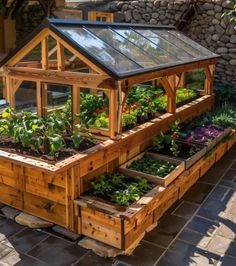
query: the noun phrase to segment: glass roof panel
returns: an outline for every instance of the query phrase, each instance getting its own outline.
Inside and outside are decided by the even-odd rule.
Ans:
[[[188,43],[183,40],[182,41],[182,36],[177,36],[175,35],[176,31],[172,30],[163,30],[159,29],[161,30],[153,30],[154,33],[160,36],[164,39],[171,43],[173,43],[177,45],[188,53],[197,58],[206,56],[207,55],[200,50]]]
[[[119,73],[123,73],[131,71],[134,71],[142,69],[142,67],[130,60],[125,56],[120,53],[104,42],[85,29],[81,27],[61,27],[60,25],[59,29],[66,35],[92,55],[96,57],[96,58],[114,71]]]
[[[191,59],[194,57],[181,48],[176,46],[174,42],[173,44],[168,41],[155,33],[152,30],[148,29],[142,29],[140,30],[135,30],[139,33],[154,43],[159,47],[171,54],[175,56],[181,60],[186,60]]]
[[[141,49],[143,50],[151,56],[152,56],[162,64],[164,64],[180,62],[178,58],[171,54],[169,54],[164,50],[159,47],[155,44],[147,39],[143,36],[136,32],[130,29],[116,29],[115,31],[131,42],[133,43]]]
[[[160,62],[160,61],[154,59],[144,51],[142,50],[134,44],[112,30],[108,28],[87,28],[100,38],[110,45],[115,49],[116,49],[128,57],[136,62],[140,65],[146,68],[150,67],[154,67],[161,63]]]
[[[173,35],[177,38],[177,42],[181,41],[184,42],[193,48],[195,48],[197,50],[201,51],[202,54],[207,56],[211,55],[215,55],[215,54],[201,45],[191,39],[185,35],[177,31],[172,30],[168,30],[168,34],[169,33]]]

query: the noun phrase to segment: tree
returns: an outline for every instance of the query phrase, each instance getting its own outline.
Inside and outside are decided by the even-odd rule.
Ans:
[[[23,5],[30,1],[24,0],[2,0],[0,3],[0,12],[2,11],[3,14],[7,17],[11,15],[12,18],[15,18],[16,15],[20,10]],[[55,0],[40,0],[36,1],[38,2],[43,11],[45,15],[45,16],[49,17],[53,16],[53,12],[55,5]]]

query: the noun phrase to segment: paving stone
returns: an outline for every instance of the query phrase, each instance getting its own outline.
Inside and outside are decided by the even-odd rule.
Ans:
[[[219,225],[220,224],[212,221],[209,221],[203,218],[199,217],[194,217],[192,221],[187,225],[187,228],[205,235],[210,236],[216,231]]]
[[[53,226],[53,223],[49,222],[35,216],[30,215],[23,212],[21,213],[15,217],[15,221],[20,224],[26,226],[30,227],[31,228],[42,228],[49,227]]]
[[[193,185],[188,192],[184,195],[183,200],[191,202],[198,204],[201,204],[211,191],[212,190],[214,186],[209,184],[201,183],[197,183]]]
[[[181,233],[178,238],[179,239],[187,242],[194,245],[205,248],[207,246],[211,239],[211,237],[209,236],[198,233],[187,228],[185,228]]]
[[[5,256],[11,252],[12,252],[13,249],[1,243],[0,244],[0,259],[1,259]]]
[[[235,266],[236,264],[236,258],[228,257],[229,256],[225,256],[222,258],[221,259],[218,265],[216,266]]]
[[[101,257],[97,255],[92,252],[89,252],[89,254],[85,255],[82,259],[77,262],[78,263],[73,264],[73,266],[105,266],[110,266],[114,265],[112,259],[106,259]]]
[[[222,192],[222,187],[217,187],[213,194],[211,194],[207,200],[206,200],[202,206],[203,208],[211,210],[215,212],[216,213],[224,212],[226,210],[227,206],[230,202],[234,191],[230,189],[226,188],[225,193]],[[217,198],[217,194],[218,192],[219,196]],[[220,191],[221,189],[221,193]]]
[[[216,232],[217,235],[227,238],[227,239],[236,240],[236,224],[233,222],[229,220],[227,220],[221,219],[221,223],[219,227]]]
[[[15,217],[21,213],[22,212],[12,207],[6,206],[1,209],[2,213],[7,217],[5,218],[8,218],[12,220],[15,220]]]
[[[216,252],[221,254],[224,255],[227,251],[231,243],[231,240],[225,238],[217,235],[215,235],[210,242],[207,247],[207,251],[208,250],[211,252]]]
[[[61,226],[57,225],[53,226],[52,229],[53,231],[62,235],[74,241],[78,240],[81,236],[81,235],[76,234],[68,230]]]
[[[220,182],[220,185],[222,185],[230,188],[236,190],[236,169],[232,169],[228,171]]]
[[[180,216],[184,218],[189,219],[192,217],[196,210],[197,210],[198,206],[188,202],[184,202],[172,213],[179,216]]]
[[[136,266],[153,266],[154,263],[158,260],[165,250],[152,244],[142,241],[141,244],[135,250],[131,256],[121,256],[117,257],[117,260],[123,262]]]
[[[5,258],[1,261],[5,261],[7,263],[2,265],[6,266],[4,265],[9,266],[13,265],[20,266],[49,266],[49,265],[43,262],[36,259],[25,254],[20,254],[19,252],[20,261],[17,262],[17,264],[13,264],[12,265],[12,261],[17,260],[17,255],[12,252],[13,253],[8,254],[7,257],[3,257]],[[12,257],[13,255],[13,259]],[[10,261],[11,263],[9,263]]]
[[[23,229],[24,227],[20,225],[9,219],[4,218],[4,220],[0,220],[0,241],[1,241],[15,234]]]
[[[66,240],[55,237],[50,236],[50,237],[40,243],[36,246],[29,252],[27,254],[40,260],[47,263],[51,266],[60,266],[71,265],[71,264],[76,262],[85,255],[88,251]]]
[[[209,209],[208,209],[201,207],[198,211],[196,215],[201,217],[206,218],[213,221],[218,221],[224,214],[224,212],[223,211],[217,212],[219,211],[215,212],[215,210]]]
[[[4,244],[14,248],[18,251],[24,253],[25,253],[32,249],[37,244],[41,241],[47,238],[49,236],[45,233],[43,233],[36,230],[33,230],[29,228],[25,228],[25,229],[14,235],[8,239],[3,242]]]
[[[177,240],[172,244],[168,250],[156,265],[157,266],[185,266],[189,265],[194,266],[201,266],[216,265],[216,263],[220,260],[220,256],[216,254],[207,251],[198,247],[185,243],[181,241]]]
[[[15,250],[11,250],[11,252],[6,255],[2,258],[1,257],[0,264],[1,265],[19,265],[17,264],[21,261],[20,254]]]
[[[164,215],[160,220],[159,224],[155,229],[145,235],[144,240],[146,240],[146,241],[157,244],[163,247],[167,247],[175,237],[181,230],[187,222],[188,220],[184,218],[178,216],[172,215]]]
[[[101,242],[88,237],[85,237],[77,243],[82,248],[91,250],[98,255],[105,258],[110,257],[108,258],[119,256],[117,255],[124,254],[123,251]]]
[[[231,241],[230,245],[227,251],[226,250],[226,254],[231,256],[235,258],[236,258],[236,242],[235,241]]]
[[[223,174],[224,174],[225,170],[225,168],[224,167],[218,168],[220,167],[214,167],[210,169],[205,175],[201,177],[199,181],[202,182],[204,182],[215,185],[216,184],[217,184],[220,179],[221,179]]]

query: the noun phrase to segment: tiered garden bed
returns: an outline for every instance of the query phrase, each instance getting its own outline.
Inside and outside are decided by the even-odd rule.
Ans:
[[[192,102],[179,108],[175,114],[167,113],[140,126],[123,134],[120,140],[116,141],[112,140],[108,140],[93,147],[83,153],[79,153],[66,159],[53,164],[34,158],[0,150],[1,175],[0,184],[0,201],[6,204],[34,215],[61,225],[76,232],[79,232],[77,224],[78,220],[75,216],[73,200],[82,194],[87,191],[89,180],[101,173],[107,171],[111,172],[121,165],[137,155],[151,145],[153,138],[162,131],[168,130],[169,125],[178,118],[182,121],[190,114],[194,117],[211,109],[213,104],[213,96],[204,96]]]
[[[231,136],[226,138],[217,144],[210,152],[206,154],[188,169],[179,175],[168,187],[156,186],[143,196],[136,202],[132,204],[124,210],[115,204],[108,203],[91,196],[82,196],[74,202],[78,209],[77,211],[78,217],[78,231],[82,234],[110,245],[119,249],[126,250],[133,248],[143,237],[147,231],[155,227],[157,222],[164,213],[172,204],[183,196],[193,184],[211,168],[231,147],[236,141],[236,133],[232,132]]]

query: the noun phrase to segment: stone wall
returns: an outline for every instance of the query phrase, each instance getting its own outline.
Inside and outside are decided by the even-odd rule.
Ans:
[[[196,13],[188,22],[183,31],[192,38],[211,50],[221,55],[222,57],[217,65],[216,78],[226,83],[232,84],[236,87],[236,28],[235,24],[231,23],[229,17],[222,17],[223,12],[228,9],[233,7],[235,0],[198,0],[195,7]],[[116,21],[124,22],[139,23],[161,24],[166,25],[173,25],[178,21],[185,10],[189,8],[188,0],[140,0],[138,1],[117,1],[113,2],[113,6],[110,2],[110,11],[115,10],[115,17]]]

